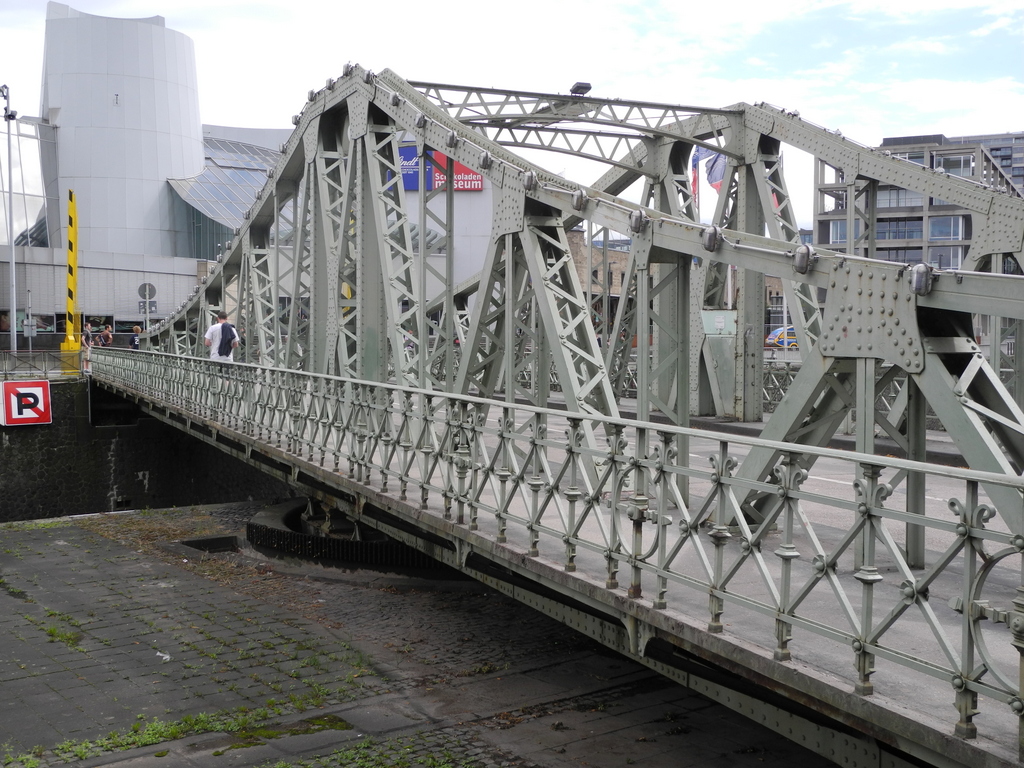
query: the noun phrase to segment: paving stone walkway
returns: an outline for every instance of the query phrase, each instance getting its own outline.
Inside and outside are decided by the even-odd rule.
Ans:
[[[831,763],[615,654],[512,600],[470,582],[274,563],[235,555],[208,555],[176,545],[159,549],[127,530],[143,516],[221,530],[239,530],[251,506],[224,505],[206,510],[155,512],[104,518],[101,525],[68,520],[0,526],[0,765],[45,767],[74,761],[80,765],[161,766],[418,766],[478,768],[496,766],[781,766],[794,763],[811,768]]]

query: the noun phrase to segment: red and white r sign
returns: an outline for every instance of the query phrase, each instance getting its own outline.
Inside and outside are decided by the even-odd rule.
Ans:
[[[52,423],[49,382],[45,380],[39,381],[6,381],[2,383],[2,422],[3,426],[10,426],[30,424],[48,424]]]

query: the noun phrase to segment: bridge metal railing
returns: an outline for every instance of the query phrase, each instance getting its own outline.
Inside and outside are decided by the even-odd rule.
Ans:
[[[762,405],[764,413],[770,413],[774,412],[791,385],[800,367],[800,363],[765,361],[762,373]]]
[[[799,446],[643,422],[609,419],[308,373],[152,353],[94,350],[93,375],[97,380],[284,450],[300,461],[327,468],[382,493],[419,500],[423,509],[557,567],[652,610],[688,617],[707,630],[764,649],[769,659],[821,668],[862,696],[881,690],[966,738],[977,737],[976,716],[983,712],[987,736],[1016,751],[1021,740],[1024,609],[1021,564],[1024,551],[1024,503],[999,507],[991,500],[1024,493],[1022,478],[880,456]],[[909,566],[903,544],[912,532],[924,534],[928,553],[924,569]],[[757,452],[774,456],[769,474],[744,477],[742,458]],[[586,439],[587,426],[608,438],[604,447]],[[913,477],[928,493],[916,499],[908,487]]]
[[[73,352],[59,351],[13,351],[5,350],[0,352],[0,379],[6,380],[19,379],[47,379],[81,375],[82,367],[82,353],[77,351]]]

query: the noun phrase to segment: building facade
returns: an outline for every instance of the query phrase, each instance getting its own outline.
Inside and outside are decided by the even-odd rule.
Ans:
[[[0,237],[0,349],[10,348],[10,334],[2,333],[14,310],[19,330],[28,316],[35,349],[57,348],[66,334],[68,197],[73,192],[77,210],[78,313],[95,325],[111,324],[120,334],[166,317],[190,295],[226,247],[254,203],[292,130],[265,130],[201,124],[194,49],[190,38],[165,26],[164,18],[122,19],[87,15],[61,3],[47,4],[43,82],[39,116],[12,120],[14,153],[13,218],[16,295],[12,297],[8,279],[11,248],[5,231]],[[455,203],[462,211],[459,229],[447,234],[437,222],[426,226],[427,239],[446,236],[445,249],[454,249],[454,275],[429,272],[428,293],[439,292],[446,277],[456,284],[483,268],[474,255],[485,252],[490,236],[490,183],[478,174],[462,174],[457,166],[454,185]],[[404,174],[407,210],[420,211],[418,181]],[[7,218],[7,171],[5,154],[0,159],[3,182],[2,211]],[[402,146],[403,159],[414,157],[416,145]],[[427,202],[428,212],[443,202],[438,198]],[[418,238],[418,223],[412,223],[411,237]],[[295,232],[279,233],[290,244]],[[295,93],[304,95],[306,86],[298,83]],[[30,344],[23,336],[19,348]]]
[[[940,270],[960,269],[970,248],[972,219],[968,211],[941,199],[910,189],[889,185],[866,185],[856,179],[848,179],[843,171],[818,160],[816,164],[815,187],[814,243],[828,249],[907,264],[926,263]],[[952,176],[963,178],[984,186],[1001,188],[1009,194],[1020,195],[1011,175],[1012,167],[1003,161],[1003,155],[992,155],[993,146],[979,141],[968,142],[967,138],[953,139],[937,135],[886,138],[877,149],[894,157]],[[1018,271],[1016,262],[1005,264],[1004,271]],[[1017,134],[1005,134],[1012,140]]]
[[[948,138],[949,143],[974,144],[981,145],[1008,176],[1018,191],[1024,194],[1024,131],[1014,133],[988,134]]]
[[[16,295],[11,297],[10,244],[5,226],[0,237],[0,319],[9,324],[11,316],[33,339],[22,338],[18,348],[55,349],[66,336],[68,201],[73,192],[77,213],[78,313],[95,324],[110,324],[121,333],[167,314],[188,296],[252,205],[291,130],[263,131],[201,125],[193,42],[184,34],[167,28],[162,17],[119,19],[84,14],[62,3],[47,4],[40,116],[9,121],[12,132],[11,180]],[[6,153],[0,153],[3,216],[8,218],[8,173]],[[9,334],[1,334],[0,349],[10,348]]]

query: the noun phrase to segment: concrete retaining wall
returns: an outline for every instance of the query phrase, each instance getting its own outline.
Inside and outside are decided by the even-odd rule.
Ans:
[[[295,495],[287,486],[232,457],[154,419],[143,417],[134,405],[90,384],[88,378],[51,382],[52,425],[0,427],[0,522],[54,517],[128,509],[157,508],[258,499],[286,498]]]

